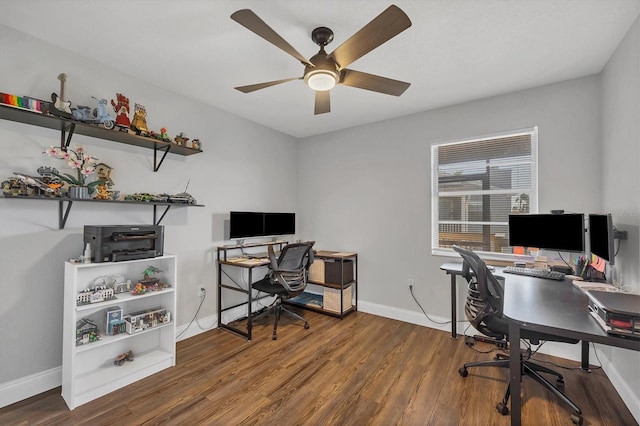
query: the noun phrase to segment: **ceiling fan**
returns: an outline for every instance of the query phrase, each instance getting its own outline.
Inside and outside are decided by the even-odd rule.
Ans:
[[[315,28],[311,34],[312,41],[320,46],[320,51],[308,60],[303,56],[253,12],[248,9],[238,10],[231,15],[232,19],[300,61],[305,67],[303,76],[237,87],[234,88],[244,93],[251,92],[294,80],[302,80],[315,91],[315,115],[330,112],[330,90],[337,84],[368,90],[399,97],[411,84],[396,80],[345,68],[351,63],[373,50],[411,26],[411,20],[398,6],[392,5],[385,10],[351,37],[329,54],[325,53],[325,46],[333,40],[334,35],[331,29],[324,27]]]

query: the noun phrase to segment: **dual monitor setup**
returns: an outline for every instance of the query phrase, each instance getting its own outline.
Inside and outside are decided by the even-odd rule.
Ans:
[[[242,240],[246,238],[285,235],[295,235],[295,213],[257,212],[231,211],[229,222],[229,239],[234,240]]]
[[[537,214],[509,215],[509,245],[513,247],[533,247],[541,249],[554,250],[570,252],[585,252],[585,214],[559,212],[548,214]],[[590,244],[590,252],[613,265],[615,257],[614,239],[618,237],[613,223],[611,214],[588,214],[588,229]]]

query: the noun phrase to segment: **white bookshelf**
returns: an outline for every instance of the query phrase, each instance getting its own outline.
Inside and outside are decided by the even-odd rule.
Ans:
[[[175,338],[176,296],[177,275],[176,264],[176,256],[168,254],[160,257],[117,262],[83,264],[66,262],[64,284],[63,360],[62,371],[62,395],[68,407],[72,409],[167,368],[174,366],[176,361]],[[148,309],[162,308],[170,312],[171,321],[134,334],[121,333],[114,335],[106,335],[105,330],[100,328],[101,340],[76,346],[76,322],[82,319],[99,319],[108,307],[121,307],[124,315]],[[125,293],[116,294],[116,299],[90,304],[76,305],[76,297],[79,292],[88,287],[98,277],[119,274],[132,281],[133,286],[139,280],[143,278],[142,274],[149,265],[163,270],[157,276],[172,287],[163,290],[150,292],[140,295]],[[112,363],[117,356],[130,350],[134,353],[134,361],[117,366]]]

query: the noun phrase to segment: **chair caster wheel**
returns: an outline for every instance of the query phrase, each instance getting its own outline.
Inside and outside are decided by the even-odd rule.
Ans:
[[[465,367],[461,367],[458,371],[461,376],[463,377],[467,377],[468,375],[468,371]]]
[[[509,410],[507,406],[502,402],[501,402],[496,405],[496,407],[497,411],[502,415],[504,416],[508,414],[509,412]]]
[[[581,415],[576,414],[572,414],[570,417],[572,422],[577,425],[582,425],[583,423],[583,419]]]
[[[310,327],[308,323],[309,322],[305,322],[304,327],[304,329],[309,329]]]
[[[559,388],[564,388],[565,383],[563,379],[557,379],[556,382],[556,387]]]

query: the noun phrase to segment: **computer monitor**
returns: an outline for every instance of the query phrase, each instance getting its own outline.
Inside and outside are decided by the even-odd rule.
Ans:
[[[516,246],[572,252],[583,252],[585,235],[584,214],[574,214],[517,214],[509,215],[508,223],[509,235],[509,246]]]
[[[611,214],[589,214],[589,227],[590,245],[591,253],[607,261],[610,265],[614,265],[615,256],[614,239],[615,235],[615,231],[612,220]]]
[[[265,232],[264,236],[285,235],[291,235],[295,234],[295,213],[264,213]]]
[[[230,222],[229,226],[230,234],[230,239],[239,239],[252,237],[265,236],[264,227],[264,213],[256,212],[250,212],[230,211]]]

